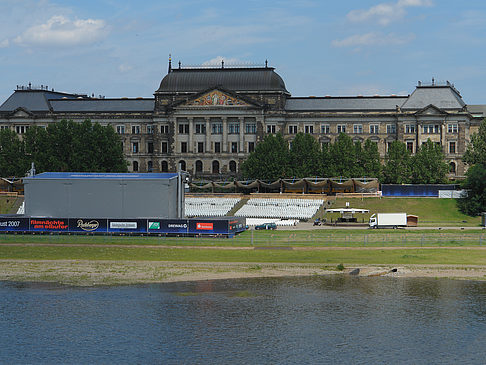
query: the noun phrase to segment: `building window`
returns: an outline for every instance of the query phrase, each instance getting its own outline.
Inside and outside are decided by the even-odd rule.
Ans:
[[[138,153],[139,151],[139,143],[137,142],[132,142],[132,153]]]
[[[201,160],[197,160],[196,163],[196,172],[202,172],[202,162]]]
[[[228,133],[231,134],[239,134],[240,130],[240,128],[239,123],[230,123],[228,127]]]
[[[450,173],[455,174],[456,172],[456,166],[455,162],[452,161],[451,163],[450,161],[449,168]]]
[[[125,126],[123,125],[117,125],[116,128],[117,133],[120,134],[125,134]]]
[[[28,130],[29,126],[25,126],[21,125],[23,126],[15,126],[16,133],[19,134],[23,134]]]
[[[248,142],[248,153],[254,152],[255,148],[255,143],[253,142]]]
[[[245,126],[245,133],[248,134],[256,134],[256,124],[254,123],[247,123]]]
[[[148,161],[147,164],[147,172],[153,172],[153,163],[152,161]]]
[[[220,153],[221,151],[221,143],[219,142],[215,142],[214,145],[214,152],[216,153]]]
[[[237,167],[235,160],[234,162],[233,160],[229,162],[229,168],[230,172],[235,173],[236,173],[236,165]]]
[[[139,168],[139,166],[138,161],[133,161],[133,170],[134,172],[138,172]]]
[[[448,124],[448,133],[454,133],[454,134],[458,133],[458,125],[454,123],[455,124]]]
[[[304,128],[305,133],[308,134],[312,134],[314,133],[313,128],[315,126],[311,125],[305,125]]]
[[[363,133],[363,129],[362,124],[354,124],[353,127],[353,133],[356,134],[361,134]]]
[[[147,134],[153,134],[154,132],[154,126],[152,125],[147,125]]]
[[[416,133],[415,126],[414,124],[409,124],[405,125],[405,133],[408,134],[414,134]]]
[[[169,134],[169,125],[161,125],[161,134]]]
[[[167,154],[168,152],[168,142],[164,142],[166,141],[162,142],[161,149],[161,153],[163,153]]]
[[[189,124],[187,123],[180,123],[178,126],[179,135],[180,134],[189,134]]]
[[[330,143],[327,141],[323,141],[325,142],[321,142],[321,150],[328,150],[329,146]]]
[[[147,152],[151,154],[154,153],[154,147],[153,142],[148,142],[147,145]]]
[[[423,133],[426,134],[439,134],[440,132],[440,126],[437,124],[424,124],[423,127]]]
[[[297,134],[298,132],[298,126],[296,125],[290,125],[289,128],[289,134]]]
[[[202,142],[198,142],[197,145],[197,149],[198,153],[204,153],[204,143]]]
[[[187,153],[187,142],[181,142],[181,153]]]
[[[10,128],[6,125],[0,125],[0,130],[6,130]],[[44,128],[45,130],[45,126],[43,126]]]
[[[181,171],[185,171],[186,169],[186,162],[184,160],[180,160],[178,164],[179,167]]]
[[[411,141],[407,141],[406,143],[406,147],[408,151],[412,154],[414,153],[413,147],[414,145],[415,144]]]
[[[215,160],[215,161],[212,162],[212,173],[214,174],[218,174],[219,172],[220,167],[219,166],[219,162]]]
[[[168,172],[168,162],[166,161],[162,161],[161,164],[161,172]]]
[[[386,126],[386,130],[387,134],[396,134],[396,125],[394,124],[387,124]]]
[[[267,133],[270,134],[275,134],[276,132],[276,125],[267,125]]]
[[[450,141],[449,144],[449,153],[451,154],[455,154],[456,152],[456,142],[454,141]]]
[[[205,123],[198,123],[196,124],[195,125],[195,133],[198,134],[206,134],[206,127]]]
[[[327,124],[322,124],[321,127],[321,134],[329,134],[330,132],[330,126]]]
[[[212,134],[222,134],[223,128],[222,123],[213,123],[212,126]]]
[[[346,133],[346,125],[342,125],[344,124],[340,125],[337,125],[337,133]]]
[[[379,134],[379,125],[375,124],[371,124],[373,125],[370,125],[370,134]]]
[[[231,142],[231,152],[233,153],[237,153],[238,151],[238,143],[236,142]]]
[[[138,125],[133,125],[132,128],[132,134],[140,134],[140,126]]]

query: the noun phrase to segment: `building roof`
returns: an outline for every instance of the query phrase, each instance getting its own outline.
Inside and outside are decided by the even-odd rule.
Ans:
[[[290,98],[286,100],[285,110],[290,111],[362,111],[364,110],[395,111],[397,107],[402,105],[407,100],[407,96],[366,96],[362,97],[358,96],[359,97],[306,97]]]
[[[177,173],[94,173],[60,172],[45,172],[33,176],[24,178],[24,180],[35,179],[41,180],[44,179],[122,179],[120,180],[127,179],[131,180],[144,179],[171,179],[177,177]]]
[[[469,113],[476,117],[486,117],[486,105],[467,105],[467,109]]]
[[[93,112],[93,113],[100,112],[153,112],[154,108],[154,99],[76,99],[72,100],[68,99],[62,99],[60,100],[51,100],[50,103],[54,112],[84,112],[88,113]]]
[[[219,87],[237,92],[242,91],[274,91],[288,93],[283,80],[274,70],[272,67],[259,67],[257,68],[186,68],[172,69],[162,80],[159,88],[155,93],[190,92],[200,92],[215,87]]]
[[[83,96],[78,95],[44,90],[30,89],[25,90],[16,90],[0,107],[0,112],[12,112],[19,108],[22,108],[34,112],[47,112],[50,110],[49,99],[59,99],[63,98],[72,99]]]
[[[441,109],[461,109],[466,105],[459,93],[451,84],[447,83],[446,85],[438,85],[434,84],[425,86],[421,85],[417,86],[413,93],[409,97],[401,107],[403,109],[408,109],[419,110],[431,105],[433,105]]]

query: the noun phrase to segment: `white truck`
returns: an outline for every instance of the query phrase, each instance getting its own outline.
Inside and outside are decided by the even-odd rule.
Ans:
[[[373,214],[370,218],[369,223],[369,227],[374,229],[383,228],[392,228],[394,229],[399,228],[403,228],[407,226],[407,217],[406,213],[379,213]]]

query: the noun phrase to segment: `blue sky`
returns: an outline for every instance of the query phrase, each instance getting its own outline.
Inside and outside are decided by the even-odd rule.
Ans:
[[[482,0],[403,0],[381,1],[350,0],[344,1],[276,1],[254,0],[240,1],[198,0],[176,1],[151,0],[137,1],[109,0],[84,1],[30,0],[0,0],[0,104],[8,97],[18,84],[47,85],[61,91],[103,95],[107,97],[151,97],[167,71],[168,55],[172,54],[173,64],[194,65],[217,63],[224,57],[226,64],[263,63],[267,59],[282,77],[293,96],[410,94],[418,81],[447,80],[455,84],[467,104],[486,104],[486,2]]]

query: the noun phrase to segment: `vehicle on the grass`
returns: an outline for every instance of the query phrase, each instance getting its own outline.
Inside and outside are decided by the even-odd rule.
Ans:
[[[406,213],[379,213],[373,214],[370,218],[369,223],[369,227],[374,229],[383,228],[391,228],[395,229],[400,228],[405,228],[407,225],[407,217]]]
[[[255,226],[255,230],[273,230],[277,229],[277,225],[276,224],[272,222],[273,223],[265,223],[258,225]]]

